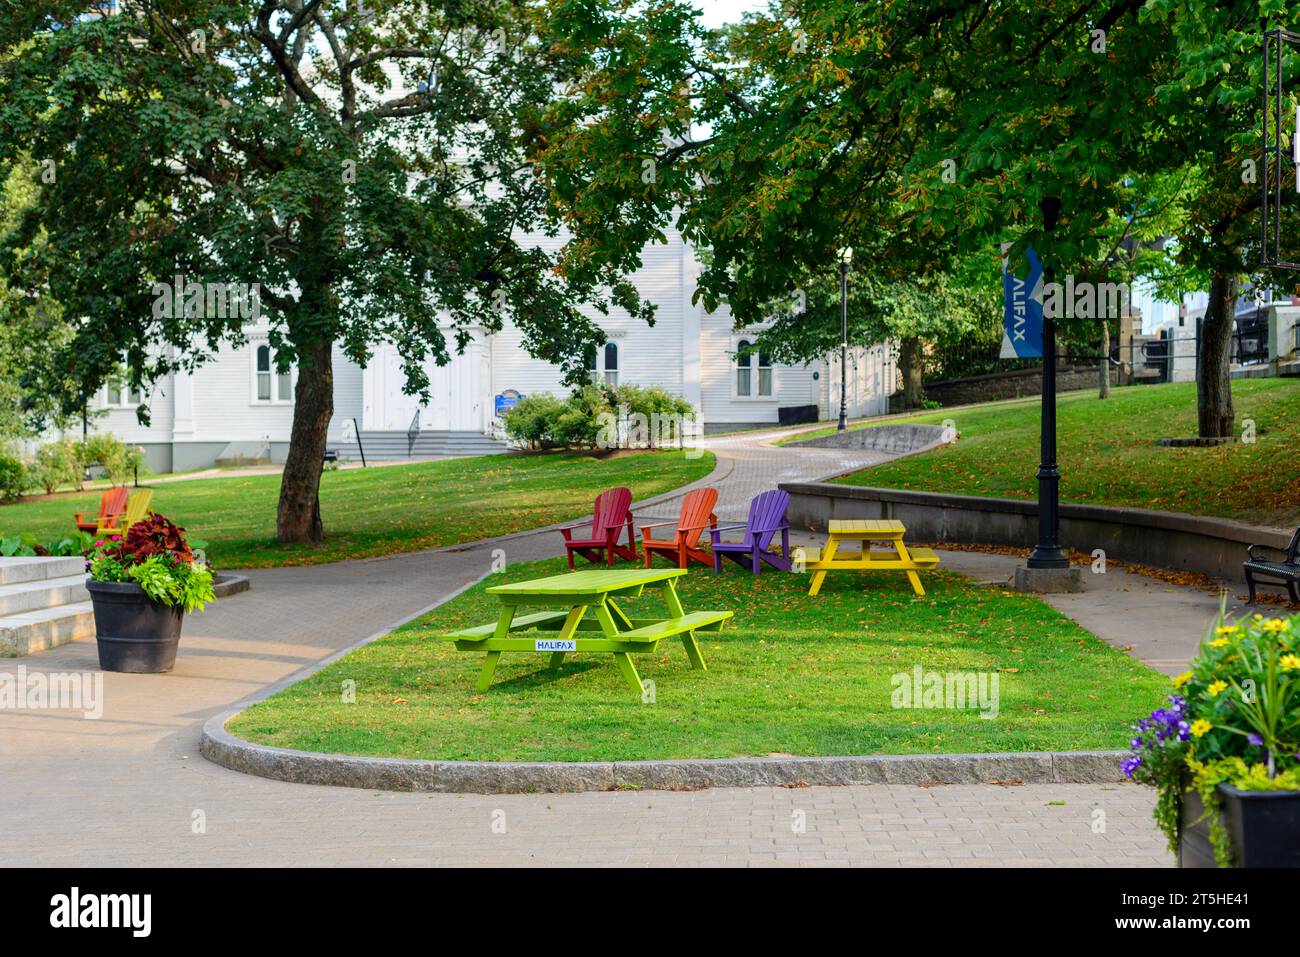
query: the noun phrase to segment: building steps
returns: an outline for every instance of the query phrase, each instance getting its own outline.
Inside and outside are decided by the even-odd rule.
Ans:
[[[0,658],[20,657],[93,635],[95,631],[92,607],[85,585],[84,559],[76,556],[65,558],[0,558]]]
[[[505,443],[478,432],[466,431],[439,431],[423,430],[417,434],[413,445],[404,431],[367,430],[360,433],[366,459],[373,461],[414,460],[501,454],[510,450]],[[342,458],[360,461],[361,455],[357,442],[330,443],[329,448],[338,451]]]

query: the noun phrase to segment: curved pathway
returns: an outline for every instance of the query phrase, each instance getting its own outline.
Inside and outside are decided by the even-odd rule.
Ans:
[[[389,793],[287,784],[226,771],[199,758],[196,745],[203,720],[279,684],[372,635],[446,599],[486,574],[497,548],[512,562],[556,555],[559,535],[541,530],[448,549],[331,565],[252,571],[253,589],[188,620],[176,671],[167,675],[103,674],[103,718],[88,721],[75,711],[0,711],[0,774],[5,822],[0,865],[746,864],[1167,865],[1171,861],[1150,821],[1151,795],[1133,786],[1070,785],[717,789],[707,791],[495,796]],[[780,449],[763,444],[770,434],[712,438],[719,465],[707,480],[721,487],[720,518],[741,519],[751,493],[780,481],[813,480],[890,457],[876,452]],[[94,641],[81,641],[0,666],[0,672],[91,672],[97,669]],[[638,506],[671,514],[682,490]],[[1094,831],[1094,809],[1104,810],[1105,831]]]

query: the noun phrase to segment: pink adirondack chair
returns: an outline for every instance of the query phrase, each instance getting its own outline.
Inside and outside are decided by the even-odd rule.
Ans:
[[[642,541],[645,558],[645,567],[650,568],[652,552],[658,551],[684,569],[693,561],[706,565],[710,563],[709,553],[699,545],[708,529],[717,527],[717,517],[712,513],[718,497],[717,490],[710,487],[698,489],[687,494],[683,499],[678,519],[674,521],[664,521],[641,526]],[[655,539],[650,534],[651,529],[664,526],[675,526],[675,536],[668,540]]]
[[[574,569],[574,552],[578,553],[593,563],[599,563],[601,555],[606,565],[612,567],[616,556],[635,561],[639,558],[634,539],[632,515],[630,509],[633,494],[627,487],[614,487],[596,497],[592,520],[561,528],[564,537],[568,568]],[[592,528],[590,536],[585,538],[572,538],[574,530],[588,527]],[[620,544],[617,540],[625,527],[627,532],[627,545]]]
[[[751,570],[757,577],[764,562],[780,570],[790,571],[789,525],[785,515],[789,499],[788,493],[780,490],[771,490],[760,494],[752,500],[747,523],[724,526],[711,530],[713,563],[715,574],[720,574],[722,557],[726,557]],[[742,542],[721,542],[721,532],[745,528]],[[777,530],[781,533],[782,550],[779,555],[769,547]]]

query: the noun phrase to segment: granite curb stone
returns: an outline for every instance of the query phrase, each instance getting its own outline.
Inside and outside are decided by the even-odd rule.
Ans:
[[[204,725],[199,751],[207,760],[235,771],[287,782],[383,790],[458,793],[552,793],[618,789],[685,790],[728,787],[797,786],[1059,783],[1121,783],[1120,762],[1127,753],[1118,751],[803,757],[776,757],[614,762],[489,762],[421,760],[312,753],[259,745],[233,736],[224,727],[238,711],[219,714]]]

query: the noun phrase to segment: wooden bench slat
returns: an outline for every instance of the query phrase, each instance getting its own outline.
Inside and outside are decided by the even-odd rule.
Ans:
[[[919,564],[926,563],[939,564],[940,558],[936,552],[932,549],[924,547],[908,548],[909,555],[913,560]]]
[[[668,619],[620,633],[617,638],[621,641],[648,641],[662,639],[722,622],[734,615],[732,611],[700,611],[677,618]]]
[[[511,622],[510,631],[514,631],[564,620],[569,613],[565,611],[549,611],[530,614],[517,617]],[[461,630],[443,635],[444,640],[463,640],[490,637],[495,634],[497,625],[493,623]]]

